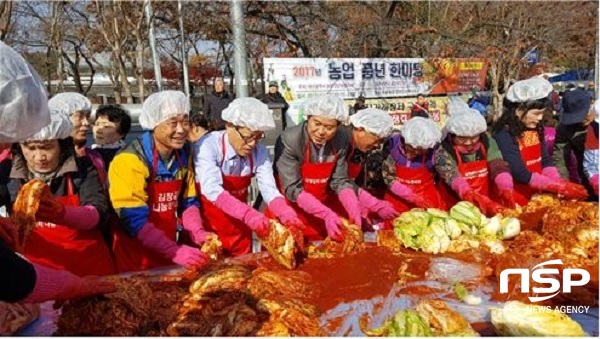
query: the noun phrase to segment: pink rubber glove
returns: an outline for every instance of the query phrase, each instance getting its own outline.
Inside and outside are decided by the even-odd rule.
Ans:
[[[563,180],[558,170],[555,166],[550,166],[542,169],[542,175],[555,180]]]
[[[80,230],[90,230],[96,227],[100,220],[100,216],[97,209],[93,206],[64,206],[64,213],[62,219],[56,220],[55,224],[59,224],[73,229]]]
[[[189,232],[192,242],[198,245],[202,245],[206,240],[208,236],[214,234],[203,229],[202,220],[198,206],[190,206],[184,211],[182,215],[182,219],[183,227]]]
[[[203,266],[209,261],[209,257],[198,249],[190,247],[185,245],[179,246],[172,240],[167,237],[164,232],[155,227],[153,223],[146,223],[140,230],[137,235],[137,237],[142,244],[144,246],[156,252],[160,253],[171,260],[175,263],[189,269],[195,269]]]
[[[261,237],[266,237],[269,233],[269,221],[263,214],[255,210],[247,204],[242,202],[233,196],[228,191],[223,191],[217,198],[215,205],[228,215],[243,222]]]
[[[599,193],[599,174],[596,174],[592,176],[590,180],[590,183],[592,186],[596,195],[600,194]]]
[[[357,196],[353,189],[348,188],[341,191],[338,195],[338,197],[342,205],[343,205],[349,216],[350,222],[355,225],[360,229],[362,226],[362,221],[360,204]]]
[[[358,197],[361,207],[366,207],[370,211],[378,214],[383,220],[387,220],[395,218],[399,216],[399,214],[393,207],[389,202],[377,199],[364,189],[360,188],[358,193]]]
[[[269,210],[275,214],[280,221],[285,225],[292,224],[302,224],[301,220],[298,217],[295,211],[286,202],[285,198],[281,197],[277,197],[271,201],[268,205]]]
[[[421,208],[436,208],[437,206],[423,197],[416,194],[412,191],[412,189],[401,183],[397,181],[394,181],[389,188],[392,193],[409,203]]]
[[[37,303],[52,300],[65,300],[90,296],[98,294],[112,293],[116,290],[114,283],[92,276],[81,278],[67,271],[54,270],[37,264],[33,264],[36,275],[36,282],[33,291],[21,302],[26,303]]]
[[[469,183],[462,177],[456,177],[451,184],[451,188],[455,191],[462,200],[466,200],[464,195],[466,195],[472,191],[472,189]]]
[[[504,172],[497,175],[494,180],[495,184],[498,189],[498,193],[500,200],[501,204],[509,208],[515,208],[516,204],[514,196],[514,184],[512,176],[508,172]]]
[[[329,236],[332,240],[340,242],[344,239],[340,229],[343,225],[342,221],[339,216],[330,209],[324,205],[312,195],[303,190],[298,196],[296,202],[298,206],[308,213],[314,215],[320,219],[324,220],[326,229]]]
[[[563,180],[558,180],[550,178],[542,174],[536,173],[532,173],[532,175],[529,184],[532,188],[556,194],[558,194],[567,187],[566,186]]]
[[[421,206],[426,205],[425,200],[414,193],[412,189],[396,180],[389,186],[389,190],[395,195],[405,201],[417,206]]]

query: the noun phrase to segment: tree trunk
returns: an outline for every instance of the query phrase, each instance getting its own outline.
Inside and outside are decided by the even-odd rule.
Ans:
[[[12,10],[13,4],[11,0],[5,0],[0,2],[0,41],[4,41],[8,34],[12,17]]]

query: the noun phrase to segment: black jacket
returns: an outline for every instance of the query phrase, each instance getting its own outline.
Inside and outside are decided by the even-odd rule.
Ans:
[[[226,91],[219,93],[213,91],[211,94],[205,97],[203,109],[203,113],[212,123],[216,125],[217,129],[221,129],[224,127],[225,123],[222,118],[222,111],[233,101],[233,97]]]
[[[282,111],[284,115],[289,107],[289,105],[281,94],[280,92],[277,92],[273,94],[271,93],[267,93],[263,96],[262,101],[263,102],[267,104],[272,103],[277,103],[284,104],[284,109],[283,107]]]

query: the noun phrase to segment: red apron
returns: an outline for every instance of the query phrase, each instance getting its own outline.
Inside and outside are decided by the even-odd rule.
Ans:
[[[364,163],[358,163],[351,162],[351,159],[354,154],[355,149],[354,144],[353,137],[352,140],[351,147],[352,151],[349,154],[346,160],[347,160],[348,170],[348,176],[351,180],[356,181],[356,180],[364,166],[363,167]]]
[[[535,173],[542,173],[542,148],[541,142],[535,145],[527,146],[524,144],[522,138],[519,138],[519,146],[521,157],[528,171]],[[530,185],[514,182],[514,188],[515,192],[514,195],[515,201],[518,205],[523,206],[527,205],[532,195],[541,191],[534,189]]]
[[[166,236],[175,241],[176,231],[178,222],[177,213],[179,195],[181,191],[183,180],[181,179],[163,182],[155,182],[155,175],[157,168],[159,155],[155,147],[153,153],[153,168],[150,180],[147,185],[148,202],[147,203],[150,210],[148,218],[148,222],[153,223],[155,227],[165,232]],[[113,228],[113,249],[117,266],[119,273],[143,270],[172,265],[175,265],[172,261],[161,254],[147,248],[140,243],[138,239],[128,236],[121,227]],[[177,152],[174,153],[182,169],[182,164]]]
[[[481,149],[484,159],[465,163],[463,163],[460,155],[455,148],[455,152],[457,164],[457,168],[462,177],[466,180],[474,191],[478,193],[489,197],[489,174],[487,158],[487,151],[484,146]],[[439,187],[440,196],[446,203],[447,208],[450,208],[460,201],[456,193],[447,185],[443,183],[443,187]]]
[[[234,256],[251,253],[252,245],[252,231],[245,223],[230,216],[225,213],[213,203],[207,199],[204,195],[200,194],[202,188],[197,185],[198,193],[200,197],[202,206],[201,212],[206,230],[216,233],[222,243],[222,247],[225,254]],[[222,173],[223,189],[228,192],[236,198],[245,203],[247,202],[248,192],[254,173],[242,176],[226,175]],[[223,161],[225,161],[225,134],[223,134],[222,143],[222,149]],[[253,158],[250,154],[250,165],[251,173],[253,170]],[[220,167],[222,167],[223,162],[221,162]]]
[[[27,259],[33,262],[50,268],[69,271],[79,276],[95,275],[99,276],[116,274],[115,265],[113,259],[99,229],[85,230],[75,230],[66,226],[43,222],[38,222],[28,238],[23,253]],[[67,175],[67,195],[55,198],[66,206],[80,206],[80,200],[78,195],[74,193],[73,181]]]
[[[425,164],[425,157],[422,158],[422,166],[419,168],[412,168],[407,165],[405,166],[396,164],[396,177],[399,182],[409,187],[416,195],[424,197],[429,201],[435,204],[435,208],[443,209],[447,208],[445,204],[442,200],[437,190],[434,179],[434,174],[432,171],[428,170]],[[402,213],[415,206],[411,206],[388,190],[385,194],[385,199],[391,203],[398,212]]]
[[[337,163],[337,153],[334,149],[334,158],[332,162],[314,163],[310,163],[310,143],[308,142],[305,148],[305,157],[304,162],[301,166],[301,176],[303,180],[303,187],[306,192],[311,194],[326,206],[331,209],[340,216],[346,216],[347,214],[336,195],[329,188],[329,181]],[[309,214],[295,204],[291,205],[296,211],[300,219],[306,226],[304,230],[304,234],[310,241],[321,240],[325,239],[328,235],[326,230],[324,221],[316,216]]]

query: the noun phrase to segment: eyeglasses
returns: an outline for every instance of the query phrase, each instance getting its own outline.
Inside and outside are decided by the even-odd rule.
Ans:
[[[455,136],[454,141],[455,139],[456,144],[465,146],[470,145],[476,144],[480,139],[480,135],[472,137],[467,137]]]
[[[264,139],[264,132],[258,132],[250,136],[245,136],[240,132],[238,127],[236,125],[234,128],[239,135],[243,140],[245,144],[249,144],[253,142],[259,142],[263,137]]]

